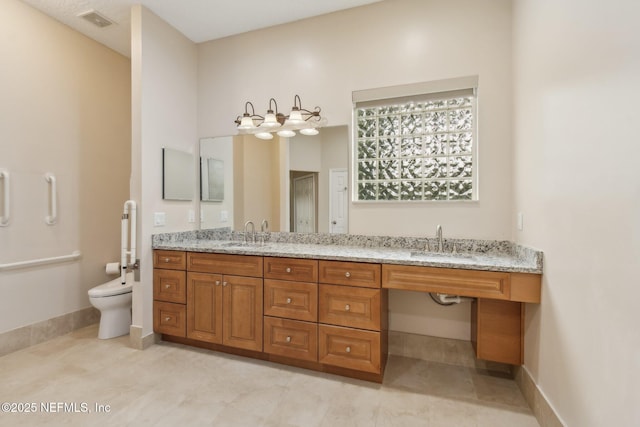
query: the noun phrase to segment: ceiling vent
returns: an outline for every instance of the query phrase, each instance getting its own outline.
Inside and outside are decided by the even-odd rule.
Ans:
[[[95,25],[100,28],[105,28],[115,23],[94,10],[91,10],[84,13],[78,15],[78,16]]]

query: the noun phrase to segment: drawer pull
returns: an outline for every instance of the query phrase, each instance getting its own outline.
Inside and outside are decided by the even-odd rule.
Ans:
[[[345,353],[350,353],[351,351],[351,347],[349,346],[347,346],[345,350],[347,352]]]
[[[346,272],[345,275],[346,278],[349,278],[351,276],[350,272]]]
[[[222,283],[218,280],[215,281],[215,286],[218,286]]]
[[[167,316],[166,318],[165,316],[165,322],[167,322],[171,320],[171,317]]]
[[[350,306],[351,305],[347,304],[345,306],[345,311],[350,311]]]
[[[170,287],[169,283],[168,285],[167,283],[165,286],[165,289],[169,289]]]
[[[291,336],[287,336],[286,338],[286,342],[289,343],[291,342]]]
[[[166,258],[165,257],[164,262],[169,263],[170,262],[170,258]]]
[[[287,273],[291,273],[291,268],[289,267],[287,267],[286,270]]]
[[[293,301],[292,300],[291,298],[287,298],[286,301],[287,304],[289,304]]]
[[[228,285],[228,284],[229,283],[225,281],[222,283],[224,288],[225,287]]]

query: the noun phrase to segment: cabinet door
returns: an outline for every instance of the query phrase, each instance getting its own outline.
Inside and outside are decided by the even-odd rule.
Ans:
[[[189,272],[187,276],[187,337],[194,339],[218,344],[222,343],[222,317],[223,308],[222,275],[198,273]]]
[[[258,278],[237,276],[225,276],[223,278],[223,297],[224,301],[223,314],[223,344],[228,346],[257,351],[262,351],[263,339],[263,280]]]

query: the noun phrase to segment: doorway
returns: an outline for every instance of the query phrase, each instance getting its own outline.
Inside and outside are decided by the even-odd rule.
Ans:
[[[291,218],[291,230],[295,232],[306,233],[312,233],[317,232],[317,194],[318,172],[313,172],[291,171],[291,207],[292,211]]]

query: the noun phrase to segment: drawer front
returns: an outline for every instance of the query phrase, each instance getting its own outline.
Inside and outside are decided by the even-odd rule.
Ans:
[[[186,306],[181,304],[154,301],[154,332],[181,337],[186,337]]]
[[[381,284],[381,266],[378,264],[358,263],[352,262],[328,261],[320,261],[319,265],[320,271],[320,283],[372,288],[380,288]]]
[[[186,304],[186,271],[155,269],[153,279],[154,299],[167,302],[181,303]]]
[[[317,322],[317,315],[318,289],[316,283],[294,282],[265,279],[264,284],[264,314],[271,316],[280,317],[298,320]]]
[[[382,286],[385,288],[427,292],[443,293],[463,296],[510,300],[510,273],[454,269],[412,266],[392,265],[386,264],[382,268]]]
[[[154,250],[153,254],[153,258],[154,268],[168,269],[177,270],[186,270],[186,256],[185,252],[180,251],[160,250]]]
[[[304,322],[270,317],[264,317],[264,352],[276,355],[314,362],[318,360],[318,325],[313,323]]]
[[[381,367],[380,333],[325,325],[319,325],[318,333],[319,337],[319,351],[318,358],[320,363],[351,369],[375,373],[380,373]]]
[[[264,277],[271,279],[287,280],[303,282],[318,282],[318,260],[285,258],[264,257]]]
[[[263,263],[262,257],[256,256],[204,253],[195,253],[189,252],[187,255],[187,269],[190,271],[254,277],[262,277]]]
[[[359,328],[380,331],[381,319],[380,313],[381,291],[379,290],[321,284],[319,288],[319,322],[335,325]]]

